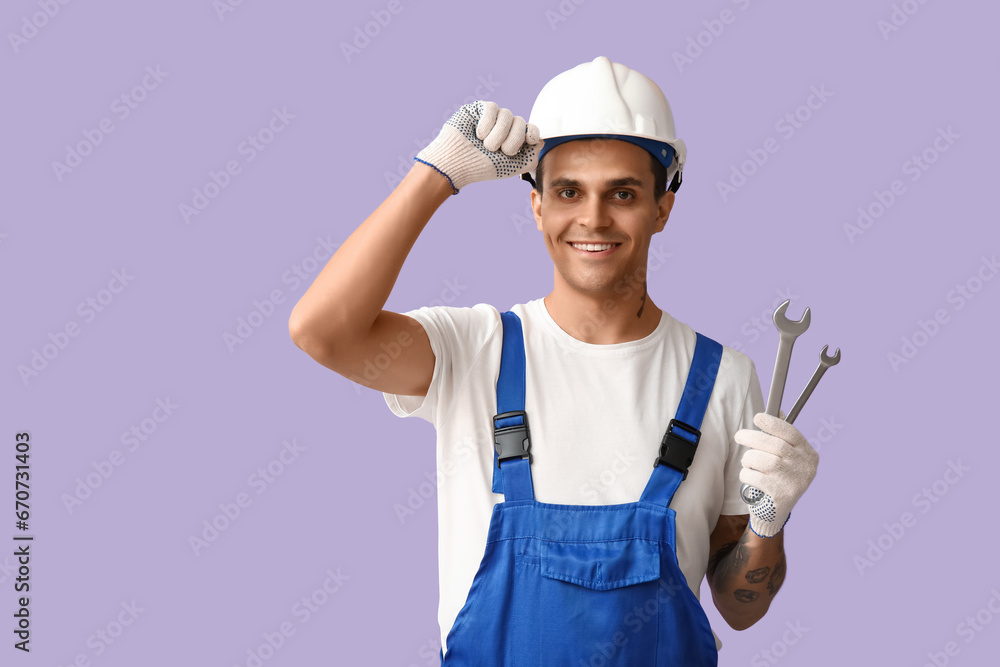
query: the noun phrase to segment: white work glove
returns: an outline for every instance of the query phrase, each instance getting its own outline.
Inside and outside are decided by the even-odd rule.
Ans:
[[[762,413],[757,413],[752,421],[761,430],[741,429],[733,436],[737,443],[751,448],[743,454],[740,476],[741,481],[763,492],[764,496],[760,501],[751,507],[750,526],[753,532],[762,537],[772,537],[780,532],[788,518],[794,505],[806,490],[816,474],[818,463],[818,454],[799,431],[792,425],[780,418]]]
[[[537,165],[537,156],[541,146],[538,128],[505,108],[501,109],[494,102],[478,101],[462,106],[446,123],[436,139],[419,153],[415,159],[434,168],[448,178],[456,194],[466,185],[473,182],[506,178],[528,172]]]

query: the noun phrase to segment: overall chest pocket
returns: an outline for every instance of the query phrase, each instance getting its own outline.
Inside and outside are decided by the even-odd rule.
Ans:
[[[661,547],[659,541],[634,538],[587,542],[539,541],[536,557],[522,556],[514,574],[515,589],[520,592],[511,617],[511,628],[519,639],[512,644],[512,658],[505,663],[516,667],[575,667],[579,664],[609,667],[646,667],[656,664],[663,591],[661,584]]]
[[[541,575],[546,578],[570,583],[596,591],[607,591],[656,580],[660,577],[660,551],[658,541],[639,539],[620,540],[597,542],[545,542],[541,544],[540,557]]]

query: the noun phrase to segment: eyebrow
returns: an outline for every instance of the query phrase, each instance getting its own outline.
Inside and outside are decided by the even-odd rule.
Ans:
[[[633,177],[621,177],[623,178],[611,179],[604,183],[607,188],[621,187],[625,186],[642,187],[644,182]],[[579,188],[582,184],[577,180],[565,177],[558,177],[550,182],[550,187],[575,187]]]

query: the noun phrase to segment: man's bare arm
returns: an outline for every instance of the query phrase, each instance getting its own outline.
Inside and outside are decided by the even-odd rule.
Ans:
[[[403,264],[421,231],[444,200],[472,182],[512,177],[534,167],[540,147],[538,128],[492,102],[479,101],[461,106],[442,129],[437,138],[416,156],[417,162],[390,195],[339,248],[292,311],[288,327],[293,341],[317,361],[354,381],[387,393],[425,396],[433,376],[435,357],[425,330],[411,317],[383,310]],[[371,377],[363,371],[387,348],[400,351],[387,366],[380,364],[378,374]]]
[[[404,263],[417,238],[436,210],[454,191],[445,177],[427,165],[417,162],[384,202],[359,226],[337,250],[293,309],[289,322],[290,334],[296,345],[317,361],[344,376],[378,390],[407,395],[425,395],[433,374],[434,356],[424,329],[413,318],[383,310]],[[402,342],[399,355],[373,379],[365,379],[364,366],[380,353],[382,346]]]
[[[756,429],[742,428],[734,434],[735,442],[748,448],[741,460],[740,481],[760,490],[766,497],[751,508],[751,514],[721,516],[710,538],[710,553],[707,576],[715,603],[723,617],[734,629],[741,630],[751,626],[765,614],[773,597],[780,588],[786,573],[786,561],[783,543],[784,527],[794,505],[808,487],[817,472],[818,455],[798,429],[780,417],[759,413],[752,419]]]
[[[746,629],[762,618],[768,609],[771,601],[783,583],[786,571],[786,560],[783,545],[783,531],[770,538],[759,537],[749,529],[749,515],[722,515],[710,538],[710,556],[706,575],[716,607],[729,625],[737,630]]]

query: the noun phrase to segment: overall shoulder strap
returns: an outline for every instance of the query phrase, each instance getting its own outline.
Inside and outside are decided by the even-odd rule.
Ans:
[[[670,422],[662,441],[658,456],[654,463],[654,471],[642,495],[642,500],[668,506],[679,485],[686,477],[694,458],[701,434],[700,429],[721,363],[722,347],[719,343],[696,332],[696,346],[682,395],[674,418]]]
[[[534,499],[530,473],[530,437],[527,416],[524,411],[526,388],[526,366],[521,321],[515,313],[508,311],[501,313],[502,343],[501,361],[496,390],[497,398],[497,414],[493,419],[494,441],[494,457],[492,491],[505,495],[505,501]]]
[[[700,333],[696,333],[696,346],[686,383],[674,420],[682,422],[696,429],[700,429],[721,363],[722,345]]]

